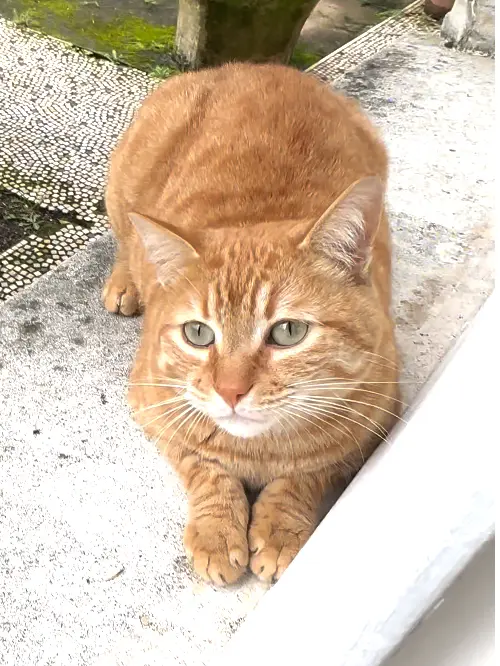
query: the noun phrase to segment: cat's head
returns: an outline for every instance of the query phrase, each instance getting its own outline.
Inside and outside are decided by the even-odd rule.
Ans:
[[[149,261],[155,265],[159,285],[146,309],[146,330],[155,377],[165,377],[165,384],[173,384],[186,402],[227,432],[238,437],[252,437],[283,429],[294,430],[301,419],[309,420],[307,399],[300,401],[300,395],[315,395],[311,388],[324,386],[323,396],[332,380],[356,381],[366,376],[370,356],[380,336],[380,305],[376,304],[366,280],[371,246],[381,216],[385,187],[376,177],[358,181],[317,220],[255,225],[248,227],[212,229],[201,234],[190,234],[167,224],[158,225],[141,215],[131,214],[131,219],[144,245]]]

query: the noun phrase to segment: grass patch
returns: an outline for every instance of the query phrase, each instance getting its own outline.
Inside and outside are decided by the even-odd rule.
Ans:
[[[377,18],[380,22],[393,17],[397,14],[402,10],[396,9],[389,9],[387,10],[380,11],[376,13]]]
[[[63,213],[59,211],[50,211],[36,204],[26,200],[0,187],[0,252],[5,250],[29,235],[34,234],[40,237],[48,237],[69,223],[86,227],[91,226],[77,219],[76,215],[72,213]]]
[[[178,70],[172,68],[172,67],[159,65],[152,68],[149,73],[155,78],[160,79],[165,79],[171,76],[179,73]]]
[[[304,70],[312,66],[321,59],[323,55],[315,52],[309,51],[300,46],[297,46],[294,51],[290,60],[290,65],[299,69]]]
[[[148,24],[145,20],[135,17],[124,17],[108,22],[100,21],[96,19],[91,20],[81,31],[96,44],[97,50],[110,50],[116,53],[119,59],[123,60],[133,66],[147,69],[163,66],[156,64],[155,54],[173,53],[175,45],[175,26],[161,26]]]
[[[168,67],[172,70],[178,70],[174,57],[175,43],[175,26],[169,25],[165,26],[151,23],[143,18],[126,14],[107,20],[98,16],[99,0],[20,0],[20,9],[12,9],[12,19],[17,25],[38,30],[62,39],[71,41],[79,46],[107,56],[143,70],[149,71],[157,67]]]

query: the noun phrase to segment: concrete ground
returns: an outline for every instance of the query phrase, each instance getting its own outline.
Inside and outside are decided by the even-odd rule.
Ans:
[[[233,590],[214,590],[194,578],[182,553],[182,532],[186,503],[177,479],[129,417],[124,395],[127,376],[142,322],[109,316],[99,305],[99,292],[111,260],[112,241],[105,236],[0,306],[1,486],[0,525],[0,663],[12,666],[52,666],[206,664],[214,658],[266,590],[250,578]],[[383,50],[346,75],[339,85],[349,94],[356,96],[380,127],[388,145],[392,163],[389,201],[394,239],[394,310],[404,362],[405,394],[410,401],[493,288],[492,254],[493,181],[492,146],[494,61],[444,49],[434,37],[411,37]]]

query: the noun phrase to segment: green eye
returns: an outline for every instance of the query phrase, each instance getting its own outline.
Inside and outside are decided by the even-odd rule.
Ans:
[[[301,342],[306,337],[309,327],[305,322],[289,320],[286,321],[282,321],[274,325],[270,331],[269,338],[269,343],[282,347],[288,347],[293,346]]]
[[[183,330],[185,338],[191,345],[198,347],[208,347],[214,343],[215,339],[215,335],[212,329],[204,323],[195,321],[184,323]]]

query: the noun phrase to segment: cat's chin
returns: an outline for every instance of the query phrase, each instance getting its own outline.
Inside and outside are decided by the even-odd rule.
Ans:
[[[269,430],[271,426],[269,422],[251,419],[235,414],[230,416],[216,419],[216,422],[219,427],[230,435],[241,438],[249,438],[256,437],[263,434]]]

